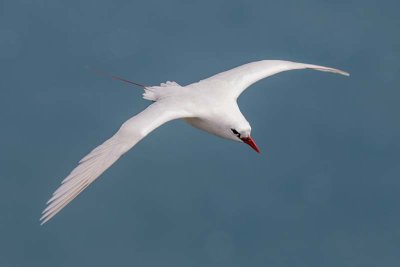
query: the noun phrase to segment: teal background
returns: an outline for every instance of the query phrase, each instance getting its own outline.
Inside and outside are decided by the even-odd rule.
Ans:
[[[310,0],[274,1],[118,1],[0,0],[0,267],[33,266],[236,266],[313,267],[400,266],[400,226],[399,98],[400,22],[398,1],[332,1]],[[194,129],[180,121],[170,122],[148,136],[51,221],[41,228],[38,220],[45,203],[61,181],[86,153],[113,134],[125,120],[144,109],[149,103],[141,98],[141,90],[97,75],[84,67],[88,65],[146,84],[158,84],[170,79],[184,85],[247,62],[262,59],[284,59],[341,68],[351,73],[350,78],[313,71],[296,71],[279,74],[256,84],[239,99],[240,107],[252,126],[252,134],[263,153],[259,155],[244,145],[220,139]]]

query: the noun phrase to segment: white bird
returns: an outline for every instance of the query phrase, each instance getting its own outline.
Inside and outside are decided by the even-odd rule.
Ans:
[[[54,192],[40,218],[42,224],[46,223],[86,188],[125,153],[151,132],[166,122],[177,119],[183,119],[194,127],[223,138],[245,143],[259,153],[258,147],[251,137],[251,126],[239,109],[237,99],[244,90],[257,81],[280,72],[298,69],[313,69],[326,72],[330,72],[350,76],[347,72],[332,68],[308,64],[277,60],[263,60],[246,64],[218,74],[198,82],[183,86],[169,81],[158,86],[145,86],[114,76],[114,78],[140,86],[144,88],[143,98],[154,102],[140,113],[126,121],[114,135],[79,161],[79,165],[63,180],[61,186]]]

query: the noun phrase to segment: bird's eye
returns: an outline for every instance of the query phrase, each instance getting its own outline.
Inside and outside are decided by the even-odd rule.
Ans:
[[[240,138],[241,134],[234,129],[231,129],[234,134]]]

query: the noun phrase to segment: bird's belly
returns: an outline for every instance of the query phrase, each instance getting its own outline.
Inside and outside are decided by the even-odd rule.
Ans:
[[[185,118],[184,120],[189,124],[196,128],[204,131],[217,136],[224,138],[231,139],[231,136],[226,133],[226,129],[222,128],[220,124],[214,122],[209,120],[198,118]]]

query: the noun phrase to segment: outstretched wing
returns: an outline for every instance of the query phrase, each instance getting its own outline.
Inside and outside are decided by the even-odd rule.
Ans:
[[[236,98],[247,88],[254,83],[260,80],[278,73],[285,71],[299,69],[314,69],[319,71],[330,72],[350,76],[347,72],[332,68],[315,65],[279,60],[261,60],[263,61],[252,62],[215,75],[200,82],[219,82],[223,81],[228,83],[228,87],[227,89],[232,96]]]
[[[185,112],[178,110],[174,105],[161,101],[153,104],[137,115],[126,121],[116,133],[109,139],[93,150],[86,156],[80,160],[79,165],[63,180],[61,185],[53,194],[51,198],[47,203],[47,207],[42,213],[41,224],[44,224],[54,216],[97,178],[124,154],[149,133],[161,125],[171,120],[186,117]]]

